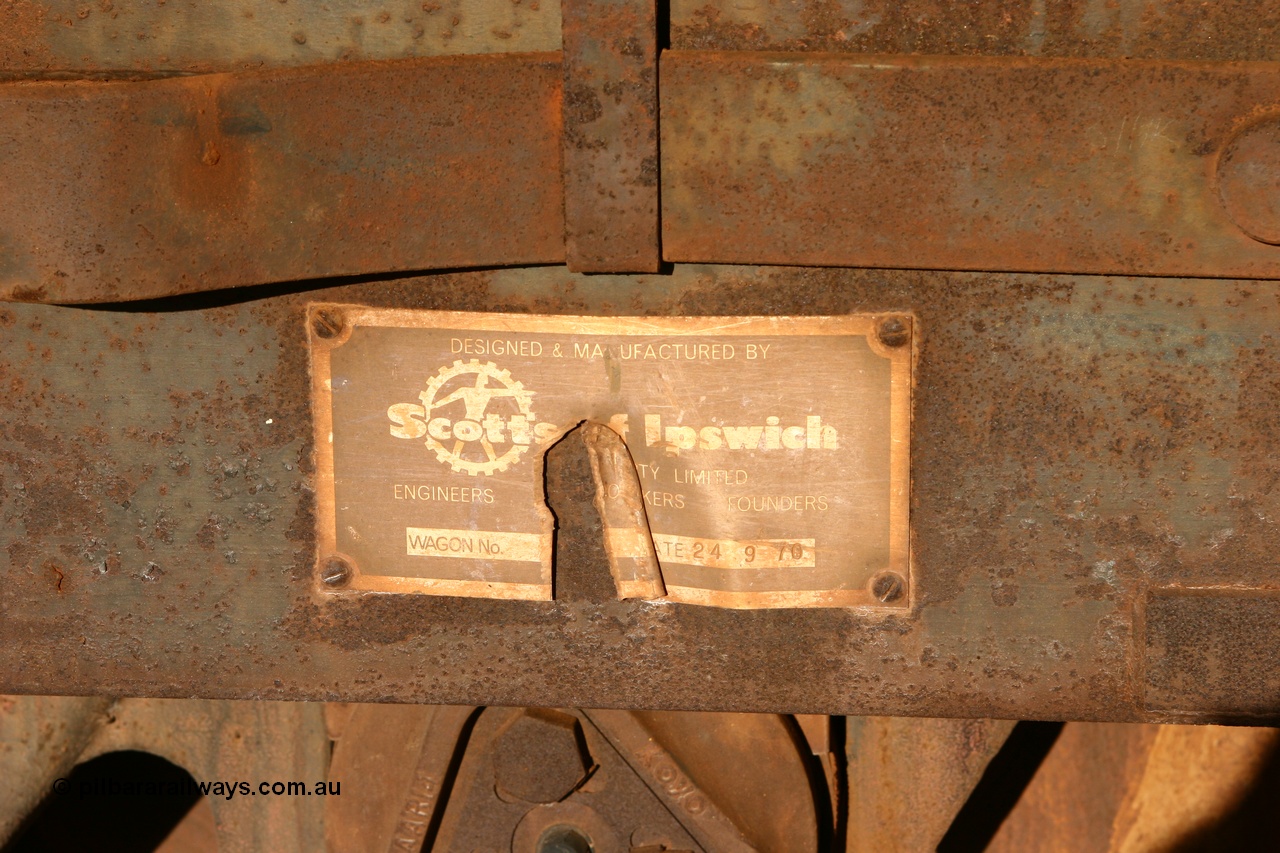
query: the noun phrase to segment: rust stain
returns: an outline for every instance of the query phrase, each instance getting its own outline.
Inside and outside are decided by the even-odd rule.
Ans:
[[[1196,0],[1179,0],[1155,5],[1139,0],[1123,0],[1102,4],[1085,0],[1009,0],[999,3],[953,3],[940,0],[867,0],[855,4],[833,0],[802,0],[786,3],[733,4],[703,0],[677,0],[671,6],[671,42],[676,50],[776,50],[862,54],[1004,55],[1274,61],[1280,58],[1275,35],[1280,26],[1280,11],[1244,0],[1225,0],[1207,6]]]
[[[48,570],[51,571],[55,579],[55,588],[60,594],[63,590],[63,583],[66,576],[59,566],[51,561],[47,561],[45,565]]]
[[[32,66],[39,68],[47,66],[52,58],[45,35],[46,19],[48,12],[46,4],[32,0],[11,0],[0,12],[0,69]]]
[[[127,83],[29,83],[0,89],[0,122],[16,131],[0,161],[0,223],[0,298],[23,301],[90,302],[138,299],[266,282],[401,269],[557,262],[564,258],[560,140],[560,65],[558,53],[495,57],[453,57]],[[18,201],[34,195],[46,200],[35,212]]]
[[[656,12],[653,0],[630,0],[624,3],[566,0],[563,7],[565,105],[563,150],[565,182],[566,254],[569,269],[584,272],[654,272],[661,263],[658,240],[658,137]]]
[[[662,57],[662,185],[664,257],[669,261],[1017,270],[1096,273],[1266,277],[1280,274],[1280,249],[1250,239],[1225,210],[1214,181],[1214,159],[1242,119],[1280,98],[1280,75],[1275,66],[1055,59],[880,56],[870,60],[828,53],[670,52]]]

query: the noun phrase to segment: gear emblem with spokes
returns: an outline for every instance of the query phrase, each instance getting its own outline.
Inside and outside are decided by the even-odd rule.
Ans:
[[[440,461],[450,465],[455,472],[477,475],[503,471],[519,459],[528,448],[527,444],[513,443],[500,453],[495,444],[504,442],[502,427],[511,417],[522,418],[527,424],[535,421],[531,406],[533,393],[527,390],[504,369],[500,369],[492,362],[481,363],[474,359],[468,362],[456,361],[449,367],[442,367],[427,383],[420,397],[428,418],[453,413],[451,445],[429,434],[425,441]],[[490,411],[491,404],[502,398],[511,400],[506,416]]]

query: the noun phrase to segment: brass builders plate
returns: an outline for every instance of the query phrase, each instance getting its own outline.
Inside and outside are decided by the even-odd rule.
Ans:
[[[584,421],[608,425],[624,439],[638,476],[637,530],[646,550],[645,517],[668,601],[732,607],[906,606],[909,600],[908,502],[912,321],[908,316],[609,318],[408,311],[314,304],[309,311],[316,434],[321,577],[344,589],[544,600],[552,598],[553,517],[546,505],[542,468],[546,448]]]

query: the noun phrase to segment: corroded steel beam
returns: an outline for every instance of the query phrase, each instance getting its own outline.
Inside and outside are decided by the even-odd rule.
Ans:
[[[570,27],[566,65],[557,54],[457,57],[127,83],[37,83],[0,86],[0,194],[0,299],[61,302],[124,300],[272,281],[414,269],[569,261],[583,271],[656,268],[656,172],[662,171],[663,239],[667,260],[1264,278],[1280,274],[1280,214],[1271,201],[1280,173],[1280,65],[906,57],[863,59],[830,55],[674,52],[664,58],[662,163],[653,157],[652,75],[644,42],[604,38],[584,22]]]
[[[675,51],[664,54],[661,67],[663,242],[666,260],[848,266],[1244,277],[1280,277],[1280,248],[1263,241],[1280,239],[1280,214],[1269,205],[1280,156],[1280,64],[1158,62]]]
[[[1264,282],[833,270],[677,267],[671,276],[575,276],[561,269],[499,270],[363,283],[203,310],[150,313],[29,305],[0,307],[0,405],[6,414],[0,426],[0,692],[400,701],[551,706],[613,706],[1057,719],[1257,721],[1280,718],[1274,650],[1280,638],[1276,424],[1280,416],[1280,360],[1275,351],[1280,285]],[[548,451],[546,484],[557,521],[554,602],[375,593],[334,596],[319,592],[312,413],[307,348],[307,304],[312,301],[410,308],[587,314],[705,315],[911,313],[919,336],[911,439],[913,604],[889,615],[852,608],[748,610],[618,600],[604,550],[588,454],[572,435]]]
[[[407,269],[558,262],[564,257],[560,164],[561,68],[559,53],[456,57],[114,83],[66,82],[15,83],[0,86],[0,300],[86,302],[134,299],[268,282]]]

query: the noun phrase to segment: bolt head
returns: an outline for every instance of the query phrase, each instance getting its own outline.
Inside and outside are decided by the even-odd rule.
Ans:
[[[312,316],[312,330],[317,337],[328,340],[338,338],[344,332],[345,320],[340,311],[332,308],[320,308]]]
[[[902,317],[890,317],[881,321],[877,329],[877,337],[884,346],[892,348],[900,347],[909,341],[911,333],[909,324]]]
[[[320,575],[322,581],[326,586],[334,588],[344,586],[350,581],[352,572],[349,564],[342,557],[332,556],[322,563]]]
[[[890,571],[877,574],[871,583],[871,592],[877,600],[886,603],[892,602],[901,598],[905,591],[905,582],[901,575]]]
[[[1219,198],[1228,217],[1247,235],[1263,243],[1280,244],[1280,117],[1272,116],[1243,128],[1230,139],[1220,153],[1216,168]]]

